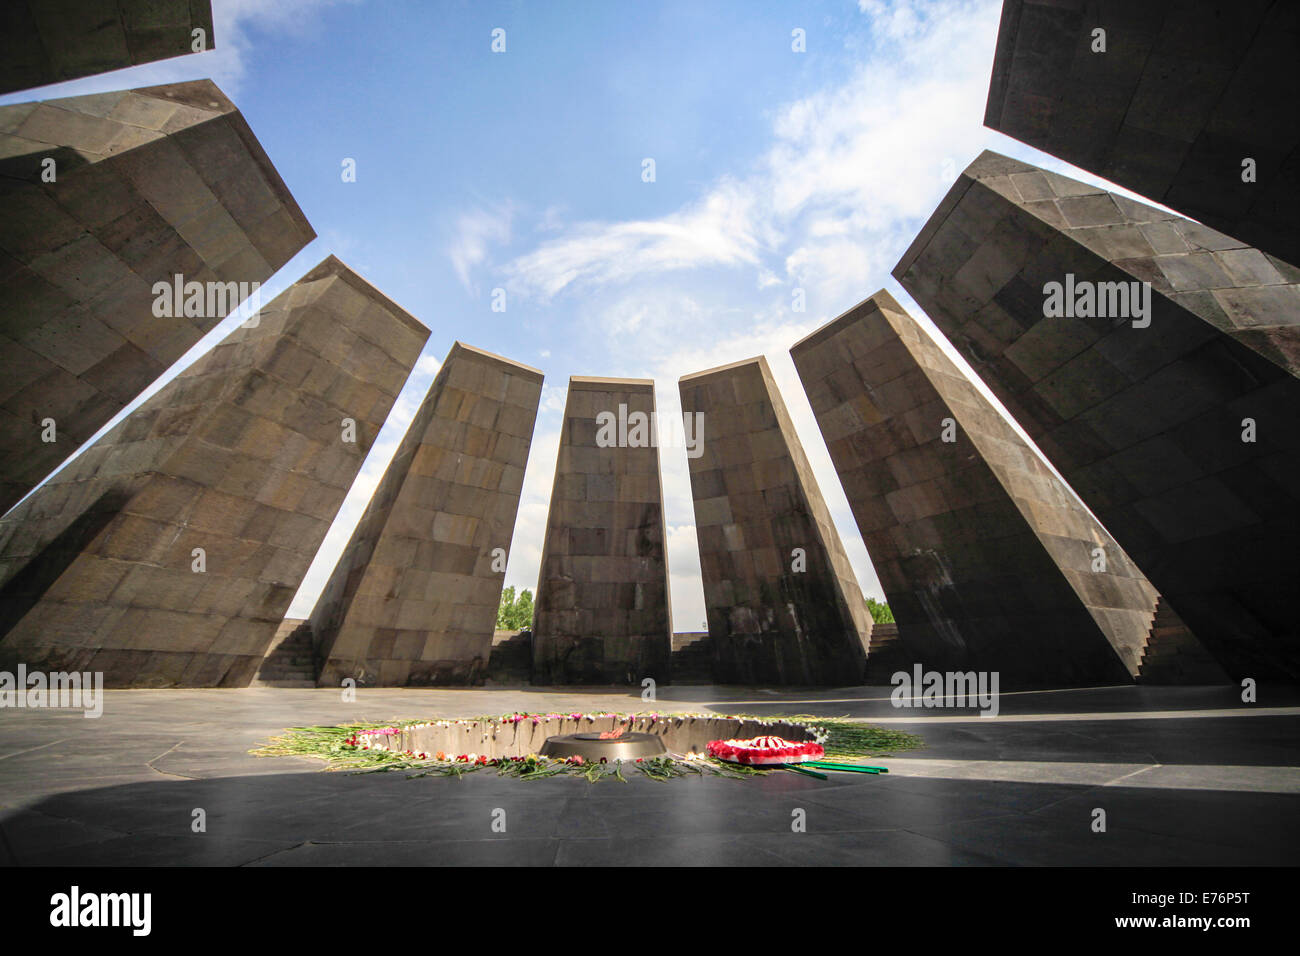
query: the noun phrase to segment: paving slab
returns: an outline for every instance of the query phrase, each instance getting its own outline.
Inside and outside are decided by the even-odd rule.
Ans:
[[[93,721],[67,710],[6,710],[0,723],[0,860],[9,865],[953,865],[1271,865],[1295,861],[1300,803],[1300,695],[1295,688],[1264,687],[1275,706],[1252,714],[1218,688],[1113,688],[1006,695],[998,718],[919,713],[894,722],[886,688],[787,689],[696,686],[662,694],[653,706],[661,712],[751,713],[760,699],[773,711],[841,716],[847,713],[923,735],[927,748],[872,760],[892,771],[872,778],[833,774],[827,782],[780,772],[751,779],[685,778],[660,784],[630,772],[626,783],[562,777],[525,782],[482,771],[459,778],[321,772],[322,763],[306,758],[258,758],[247,752],[289,725],[523,711],[639,711],[646,706],[628,689],[363,689],[351,704],[327,689],[135,690],[107,691],[103,716]],[[1108,809],[1108,833],[1092,834],[1088,815],[1096,806]],[[192,832],[194,808],[206,813],[206,833]],[[504,810],[505,833],[492,831],[495,810]],[[803,810],[805,833],[791,830],[795,810]]]

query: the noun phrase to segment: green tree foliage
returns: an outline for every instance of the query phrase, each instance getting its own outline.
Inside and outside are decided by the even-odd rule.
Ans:
[[[533,596],[529,590],[525,589],[516,596],[516,590],[512,585],[503,589],[496,627],[502,630],[519,630],[531,627],[533,615]]]
[[[512,614],[516,595],[514,586],[507,586],[502,591],[496,624],[496,628],[500,630],[510,629],[507,622]]]
[[[866,606],[874,623],[894,623],[894,618],[892,612],[887,603],[883,602],[878,602],[870,597],[865,597]]]
[[[515,603],[515,629],[531,628],[533,622],[534,612],[533,594],[527,589],[523,589]]]

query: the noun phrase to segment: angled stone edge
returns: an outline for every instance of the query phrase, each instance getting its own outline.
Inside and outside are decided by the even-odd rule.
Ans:
[[[986,149],[964,169],[927,220],[891,272],[894,278],[900,280],[930,242],[955,207],[959,204],[972,182],[980,178],[979,171],[985,164],[1008,158]]]
[[[1062,597],[1066,592],[1058,587],[1064,583],[1088,615],[1097,632],[1116,653],[1113,661],[1098,654],[1098,670],[1089,676],[1094,680],[1120,679],[1112,665],[1122,663],[1130,678],[1138,677],[1143,651],[1152,626],[1138,627],[1133,614],[1153,616],[1158,594],[1109,534],[1087,512],[1071,489],[1044,465],[987,398],[980,396],[981,409],[990,413],[992,425],[972,426],[951,386],[944,386],[942,375],[957,376],[976,394],[975,381],[948,356],[937,339],[883,288],[793,345],[790,352],[800,376],[808,387],[801,356],[877,313],[884,319],[895,340],[903,345],[909,365],[923,375],[929,391],[958,422],[979,459],[980,466],[994,477],[1006,498],[1020,513],[1025,533],[1038,544],[1046,561],[1038,570],[1054,569],[1060,580],[1052,579]],[[1071,529],[1055,522],[1051,512],[1026,503],[1047,501],[1050,497],[1035,497],[1025,489],[1035,481],[1063,492],[1064,511],[1078,514],[1090,536],[1080,537],[1078,528],[1072,536],[1089,544],[1102,543],[1108,552],[1119,551],[1111,577],[1136,580],[1139,594],[1128,596],[1128,604],[1108,602],[1123,596],[1120,590],[1106,596],[1106,603],[1081,590],[1050,547],[1050,540],[1069,536]],[[1003,443],[1019,447],[1034,465],[1017,465],[996,455]],[[995,670],[1012,670],[1006,662],[986,656],[972,662]],[[922,521],[893,517],[906,541],[913,525]],[[984,509],[988,504],[973,499],[964,503],[950,502],[950,513],[973,505]],[[1080,618],[1072,622],[1077,631],[1076,638],[1095,636]],[[859,372],[868,392],[882,384]],[[825,412],[813,406],[819,428],[826,428]],[[900,564],[905,549],[888,554],[889,564]],[[847,483],[836,454],[831,457],[841,483]],[[979,587],[980,581],[960,580],[961,589]],[[924,442],[908,448],[909,453],[928,449]],[[868,543],[874,534],[861,530],[864,545]],[[858,503],[850,500],[856,522]],[[988,656],[991,648],[972,649]],[[882,587],[893,575],[882,575]],[[977,623],[972,625],[975,635],[982,630]],[[853,366],[846,354],[844,369]],[[899,486],[910,489],[925,482]],[[891,410],[885,420],[898,418]],[[1118,619],[1130,615],[1124,623]]]
[[[602,391],[612,389],[628,391],[654,391],[654,379],[648,379],[592,377],[584,376],[570,376],[569,386],[570,390],[581,390]]]
[[[140,95],[177,102],[201,110],[217,110],[226,116],[264,175],[273,193],[296,223],[309,235],[308,242],[317,238],[317,234],[260,142],[238,108],[212,79],[202,79],[191,81],[138,88],[128,91]],[[59,102],[55,100],[46,103]]]
[[[723,373],[746,365],[757,365],[763,370],[765,375],[770,378],[770,370],[764,356],[760,355],[707,369],[698,372],[680,376],[678,382],[684,382]]]
[[[39,77],[29,76],[14,86],[15,73],[7,70],[0,84],[0,93],[9,94],[102,75],[106,73],[194,55],[191,42],[193,29],[203,29],[206,39],[205,52],[219,49],[210,0],[150,0],[146,3],[129,0],[100,0],[94,3],[51,3],[40,0],[8,0],[5,27],[13,33],[3,39],[9,52],[26,44],[29,57],[33,53],[43,58]],[[118,28],[126,57],[101,59],[97,65],[87,67],[87,59],[94,52],[85,48],[86,36],[93,34],[101,36]],[[64,25],[75,22],[84,32],[80,35],[44,36],[32,14],[37,9],[48,22],[51,17],[62,17]],[[180,46],[149,52],[149,35],[178,29],[182,29]],[[22,71],[34,64],[28,62],[8,65],[10,70]],[[64,60],[62,71],[53,69],[55,60]],[[142,37],[146,50],[140,50]]]
[[[541,370],[518,361],[468,345],[456,339],[444,360],[444,364],[455,355],[459,354],[465,358],[477,360],[485,364],[504,366],[525,378],[541,383],[544,379],[544,374]]]
[[[810,683],[822,686],[860,683],[873,625],[835,523],[831,517],[783,398],[765,357],[760,355],[682,376],[679,380],[679,391],[731,372],[757,371],[775,422],[773,426],[780,434],[793,474],[791,482],[803,499],[804,509],[797,512],[807,521],[812,540],[824,556],[829,574],[827,588],[835,597],[835,614],[844,618],[837,624],[845,628],[846,647],[821,649],[840,656],[846,667],[832,680],[827,673],[815,677],[819,668],[825,672],[826,653],[816,660],[805,659],[803,666]],[[715,675],[722,669],[721,681],[735,681],[729,670],[737,665],[733,636],[713,632],[711,624],[710,635],[714,642]],[[690,461],[692,502],[699,507],[698,464],[694,458]],[[710,587],[705,588],[706,610],[710,599]],[[683,413],[689,411],[683,394]],[[763,632],[767,635],[780,637],[779,632]],[[724,492],[723,497],[732,498],[731,494]],[[705,549],[701,547],[702,562]]]
[[[330,277],[337,277],[358,292],[392,312],[396,318],[416,332],[425,334],[426,339],[431,332],[430,328],[366,280],[344,263],[335,254],[331,254],[302,276],[298,283],[307,283]]]
[[[178,104],[229,121],[274,195],[292,219],[308,236],[304,245],[316,238],[317,234],[278,171],[237,106],[212,79],[205,79],[127,89],[120,92]],[[100,97],[113,95],[114,91],[35,100],[0,106],[0,112],[25,106],[41,105],[84,115],[84,110],[76,108],[84,102]],[[123,125],[135,125],[124,121]]]

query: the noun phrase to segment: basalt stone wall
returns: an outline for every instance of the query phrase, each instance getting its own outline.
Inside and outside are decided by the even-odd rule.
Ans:
[[[194,82],[0,107],[0,512],[12,506],[168,368],[239,303],[242,293],[268,278],[316,235],[239,112],[212,82]],[[174,288],[176,275],[214,291],[191,303],[160,303],[153,286],[160,281]],[[53,419],[56,441],[47,441],[46,419]]]
[[[701,455],[688,458],[709,630],[714,656],[714,680],[720,683],[852,685],[862,681],[871,625],[858,584],[766,361],[761,357],[683,377],[679,384],[683,414],[702,413]]]
[[[1300,637],[1290,596],[1299,567],[1293,545],[1300,533],[1300,381],[1295,378],[1300,288],[1267,258],[1205,227],[988,152],[964,172],[893,272],[961,352],[1097,518],[1233,677],[1300,676]],[[1096,293],[1150,282],[1150,312],[1139,317],[1108,293],[1100,317],[1077,316],[1089,303],[1081,290],[1072,303],[1077,317],[1044,315],[1057,288],[1068,283]]]
[[[1175,2],[1170,0],[1005,0],[984,124],[1165,205],[1296,266],[1300,264],[1300,114],[1294,105],[1295,65],[1300,48],[1300,7],[1289,0]],[[1243,180],[1243,160],[1255,160],[1254,182]],[[1095,52],[1094,30],[1105,29],[1105,52]]]
[[[570,381],[539,580],[533,640],[533,680],[538,683],[639,684],[643,678],[668,681],[671,633],[659,452],[650,429],[655,417],[654,381],[573,377]]]
[[[8,93],[215,48],[210,0],[9,0],[0,7],[0,93]],[[195,29],[202,30],[202,43],[196,51]]]
[[[1000,671],[1004,685],[1072,685],[1130,680],[1137,674],[1154,614],[1156,592],[1118,546],[939,347],[887,292],[881,291],[795,345],[790,350],[899,629],[900,640],[909,660],[937,670]]]
[[[45,668],[102,671],[109,686],[244,686],[256,671],[299,584],[429,335],[427,329],[331,257],[264,308],[254,327],[241,327],[160,390],[0,521],[0,660]]]
[[[535,369],[456,342],[448,354],[310,617],[324,664],[318,684],[336,686],[346,677],[371,686],[481,684],[485,679],[504,579],[504,557],[510,546],[544,376]]]

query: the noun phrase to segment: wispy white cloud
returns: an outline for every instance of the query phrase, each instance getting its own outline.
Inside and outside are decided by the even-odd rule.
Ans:
[[[923,10],[927,5],[932,11],[937,4],[933,3],[925,4],[910,0],[858,0],[859,11],[870,19],[873,33],[895,42],[905,40],[916,35],[922,31],[926,22]]]
[[[515,210],[512,204],[503,202],[489,207],[482,207],[461,215],[457,221],[454,237],[447,251],[458,278],[465,289],[473,294],[478,293],[472,278],[473,271],[486,260],[491,245],[503,245],[510,241]]]
[[[577,223],[503,265],[512,290],[545,302],[565,292],[575,295],[667,273],[734,267],[753,267],[760,292],[782,282],[776,268],[784,268],[786,281],[815,287],[823,302],[863,286],[870,275],[885,276],[917,220],[929,212],[957,173],[956,157],[968,162],[992,136],[980,126],[997,23],[997,3],[949,1],[925,4],[863,2],[874,32],[888,47],[865,60],[846,82],[784,105],[773,112],[771,143],[744,174],[725,176],[707,188],[700,198],[656,219]],[[547,231],[557,228],[548,211]]]
[[[760,245],[766,239],[754,215],[752,192],[739,184],[725,179],[701,200],[658,219],[608,223],[584,222],[508,263],[505,270],[510,290],[546,301],[564,291],[628,282],[641,276],[718,265],[757,264]]]

